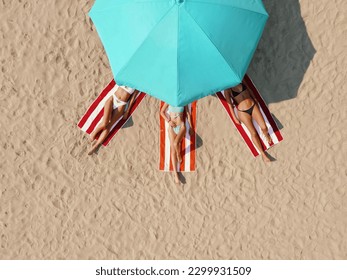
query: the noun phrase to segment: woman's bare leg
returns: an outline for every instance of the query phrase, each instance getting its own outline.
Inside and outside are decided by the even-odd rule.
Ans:
[[[111,96],[106,102],[104,106],[104,112],[102,121],[100,123],[90,136],[90,141],[92,142],[94,141],[96,136],[103,130],[104,130],[109,123],[111,119],[112,115],[113,107],[113,97]]]
[[[88,153],[88,155],[92,155],[100,145],[101,145],[108,135],[110,131],[109,126],[108,126],[103,130],[102,131],[97,141],[93,143],[92,147],[91,148]]]
[[[120,108],[115,109],[111,119],[101,133],[97,141],[93,144],[91,149],[89,150],[88,155],[89,155],[93,154],[98,147],[102,144],[107,137],[112,127],[123,114],[124,112],[125,106],[118,107]]]
[[[257,104],[254,107],[252,114],[252,116],[256,122],[257,122],[263,133],[266,139],[269,144],[269,146],[272,142],[272,140],[270,136],[268,131],[268,127],[267,127],[264,119]]]
[[[184,125],[182,124],[179,132],[176,137],[174,141],[174,145],[176,152],[177,159],[180,164],[182,162],[181,147],[182,140],[186,133],[186,129]]]
[[[182,163],[182,156],[181,154],[182,150],[181,152],[182,146],[182,142],[183,141],[179,142],[177,149],[177,159],[180,164]]]
[[[175,140],[177,136],[174,132],[172,127],[169,127],[168,130],[170,142],[171,161],[173,166],[174,171],[174,175],[175,183],[178,184],[180,183],[177,170],[177,155],[175,147]]]
[[[251,135],[252,140],[255,145],[260,152],[264,161],[267,162],[271,161],[270,160],[265,153],[261,144],[261,142],[256,130],[254,126],[252,121],[252,117],[247,113],[238,111],[239,119],[240,117],[241,122],[243,122],[249,131]]]

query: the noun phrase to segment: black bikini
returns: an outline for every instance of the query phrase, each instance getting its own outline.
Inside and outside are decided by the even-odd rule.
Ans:
[[[248,88],[242,83],[241,82],[242,88],[243,89],[239,92],[235,91],[232,89],[231,89],[233,97],[235,98],[236,97],[246,90]],[[245,110],[239,110],[237,107],[238,111],[248,113],[251,117],[252,115],[252,113],[255,105],[255,101],[252,106],[249,109]]]
[[[253,104],[249,109],[245,110],[239,110],[238,108],[238,111],[244,112],[250,114],[248,115],[252,116],[252,113],[255,105],[255,101]]]
[[[243,89],[239,92],[235,91],[232,89],[231,89],[234,99],[236,97],[246,90],[248,88],[242,83],[241,82],[242,88]]]

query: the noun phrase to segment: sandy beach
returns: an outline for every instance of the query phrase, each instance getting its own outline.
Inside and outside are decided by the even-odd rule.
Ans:
[[[179,187],[174,184],[171,174],[158,171],[159,149],[159,101],[147,96],[124,129],[118,133],[107,148],[101,148],[96,155],[88,156],[89,143],[76,124],[91,103],[112,78],[109,62],[88,13],[94,0],[74,0],[24,1],[1,0],[0,5],[0,209],[0,259],[347,259],[347,163],[346,121],[347,95],[347,2],[343,0],[263,0],[270,17],[248,73],[258,87],[280,127],[285,140],[269,151],[275,162],[266,165],[260,158],[254,159],[216,98],[211,96],[198,101],[197,135],[197,172],[183,174],[185,183]]]

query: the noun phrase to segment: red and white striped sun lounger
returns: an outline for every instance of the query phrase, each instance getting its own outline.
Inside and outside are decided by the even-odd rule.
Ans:
[[[113,79],[109,84],[100,94],[87,110],[87,111],[78,123],[78,126],[80,129],[88,134],[92,133],[102,119],[104,111],[104,106],[107,100],[119,87]],[[139,93],[129,113],[129,117],[125,120],[121,117],[114,125],[111,130],[110,133],[103,143],[104,146],[107,146],[112,139],[116,134],[124,125],[137,108],[143,99],[147,95],[144,93]]]
[[[247,74],[242,82],[252,90],[259,102],[260,110],[263,116],[267,126],[269,130],[269,133],[274,143],[270,146],[267,142],[260,128],[257,123],[253,121],[255,127],[261,140],[264,150],[267,150],[274,145],[277,144],[283,140],[283,138],[269,110],[265,102],[261,96],[259,92],[250,78]],[[249,148],[253,155],[255,157],[259,155],[259,151],[251,140],[250,133],[244,124],[238,125],[233,121],[229,107],[226,100],[224,96],[224,92],[218,92],[216,95],[225,109],[227,113],[237,129],[243,139]],[[234,108],[236,115],[238,109]]]
[[[186,118],[186,134],[182,141],[182,152],[183,156],[182,159],[182,163],[178,166],[177,170],[180,172],[193,172],[196,168],[195,164],[196,158],[196,131],[195,133],[196,127],[196,101],[188,105],[191,115],[192,120],[192,124],[194,128],[194,132],[192,136],[189,133],[189,124]],[[170,153],[170,142],[168,132],[168,124],[160,115],[160,151],[159,170],[168,172],[173,171],[173,167],[171,162]],[[160,105],[160,111],[164,104],[162,101]]]

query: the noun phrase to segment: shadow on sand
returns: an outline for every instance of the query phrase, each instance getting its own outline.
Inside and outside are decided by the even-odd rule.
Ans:
[[[262,0],[270,16],[263,35],[248,72],[267,103],[275,103],[295,98],[305,74],[316,52],[308,35],[306,27],[301,14],[300,4],[298,0],[288,0],[284,1],[270,0]]]

